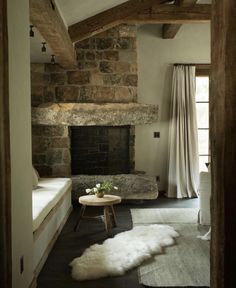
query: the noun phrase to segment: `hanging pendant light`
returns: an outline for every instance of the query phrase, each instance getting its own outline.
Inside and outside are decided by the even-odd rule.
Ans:
[[[47,42],[42,42],[42,46],[41,50],[44,54],[46,51],[46,45],[45,47],[46,43]]]
[[[30,25],[30,29],[29,34],[30,37],[34,37],[34,33],[33,29],[34,25]]]
[[[55,62],[55,55],[52,54],[51,57],[51,63],[54,64],[55,64],[56,60]]]

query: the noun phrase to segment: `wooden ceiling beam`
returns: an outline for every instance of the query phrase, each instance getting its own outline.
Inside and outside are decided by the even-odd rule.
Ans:
[[[211,5],[207,4],[198,4],[192,7],[188,7],[172,5],[154,5],[151,9],[147,9],[141,12],[131,16],[125,19],[125,23],[132,24],[173,24],[196,23],[208,23],[211,19]]]
[[[76,60],[74,47],[67,30],[58,10],[54,0],[30,0],[30,20],[33,25],[37,28],[40,33],[52,50],[56,57],[56,58],[60,65],[66,68],[72,68],[76,66]]]
[[[167,0],[130,0],[123,3],[96,15],[77,23],[70,26],[68,30],[73,43],[74,42],[80,41],[93,36],[104,31],[122,23],[124,23],[124,19],[128,17],[145,9],[152,7],[153,3],[161,4],[167,2]]]
[[[169,24],[164,24],[162,30],[162,35],[163,39],[173,39],[175,37],[182,25],[180,24],[171,24],[167,23]],[[197,0],[175,0],[175,6],[186,7],[192,7],[196,4]]]

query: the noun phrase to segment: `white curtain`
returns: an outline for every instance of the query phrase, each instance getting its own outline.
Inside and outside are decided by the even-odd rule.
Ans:
[[[169,162],[168,185],[168,197],[177,198],[196,197],[199,179],[198,148],[197,123],[196,115],[195,94],[195,67],[190,65],[178,65],[174,67],[172,85],[170,120],[169,141]]]

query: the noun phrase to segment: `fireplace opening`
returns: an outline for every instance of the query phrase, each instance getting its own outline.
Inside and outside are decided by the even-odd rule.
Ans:
[[[131,126],[71,126],[71,165],[72,175],[86,174],[87,175],[104,175],[127,174],[132,172],[134,165],[134,128]]]

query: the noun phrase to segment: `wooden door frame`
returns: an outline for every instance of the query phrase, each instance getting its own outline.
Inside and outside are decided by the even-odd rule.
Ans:
[[[10,165],[10,136],[9,113],[9,92],[8,69],[8,42],[7,19],[7,0],[0,0],[0,76],[0,254],[1,252],[0,263],[1,270],[0,277],[0,287],[8,288],[12,288],[12,271],[11,273],[12,265],[11,240],[11,188]]]
[[[211,60],[210,96],[210,130],[212,162],[212,201],[211,218],[212,224],[211,259],[211,288],[232,288],[236,287],[235,261],[236,255],[236,188],[235,184],[236,164],[236,55],[236,5],[235,0],[212,0],[212,7],[211,38]]]

